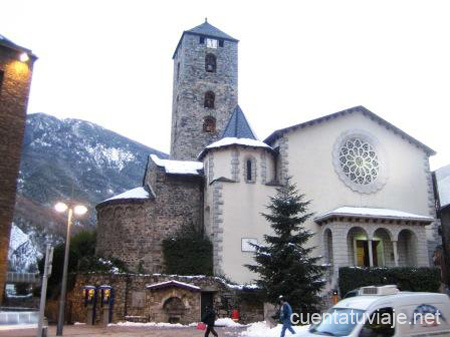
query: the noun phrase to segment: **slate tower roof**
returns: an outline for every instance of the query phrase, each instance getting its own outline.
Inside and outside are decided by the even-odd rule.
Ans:
[[[191,35],[195,35],[202,36],[219,39],[226,40],[236,43],[240,41],[236,39],[225,33],[209,23],[205,18],[205,22],[191,29],[183,31],[183,33],[178,43],[172,58],[176,58],[175,57],[183,39],[186,34]]]
[[[231,137],[238,138],[257,139],[239,105],[237,105],[234,110],[230,119],[223,133],[221,138]]]
[[[238,41],[238,40],[223,32],[217,28],[210,24],[209,24],[206,19],[205,22],[200,25],[193,28],[184,32],[185,33],[189,33],[194,34],[203,35],[211,37],[215,37],[220,39],[224,39],[234,41]]]

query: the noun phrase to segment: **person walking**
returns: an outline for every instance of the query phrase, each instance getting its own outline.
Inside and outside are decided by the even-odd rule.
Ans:
[[[214,328],[216,316],[216,313],[210,305],[207,305],[206,308],[205,313],[202,319],[202,322],[206,324],[207,326],[205,333],[205,337],[208,337],[210,332],[216,337],[218,336],[218,335]]]
[[[285,336],[286,329],[290,331],[293,335],[297,332],[292,328],[291,318],[292,312],[292,308],[288,302],[287,301],[285,297],[281,296],[279,297],[280,305],[280,311],[279,318],[282,324],[281,337]]]

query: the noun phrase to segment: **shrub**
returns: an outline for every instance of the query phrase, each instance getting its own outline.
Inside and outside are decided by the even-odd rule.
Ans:
[[[211,241],[203,235],[203,232],[193,225],[187,225],[175,234],[173,238],[168,238],[163,241],[163,252],[165,264],[165,273],[169,274],[188,275],[213,275],[213,266],[212,259],[213,249]]]
[[[401,291],[413,291],[438,292],[440,284],[440,276],[438,268],[431,268],[423,267],[419,268],[407,267],[385,268],[364,268],[344,267],[339,269],[339,287],[342,296],[351,290],[365,286],[396,284]]]

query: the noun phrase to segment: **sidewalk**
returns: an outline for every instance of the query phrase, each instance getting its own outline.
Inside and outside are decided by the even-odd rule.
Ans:
[[[193,327],[178,328],[132,327],[103,327],[79,325],[70,325],[64,327],[63,334],[64,336],[91,337],[105,337],[109,336],[132,337],[201,337],[204,335],[204,331],[200,331]],[[36,328],[29,328],[22,329],[17,326],[0,326],[0,337],[36,337]],[[216,327],[219,336],[236,337],[246,328],[224,328]],[[56,335],[56,326],[50,326],[48,337],[52,337]]]

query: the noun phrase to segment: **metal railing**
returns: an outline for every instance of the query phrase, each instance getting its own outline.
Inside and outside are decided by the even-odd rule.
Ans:
[[[11,283],[16,284],[21,283],[36,284],[40,284],[41,280],[40,275],[39,273],[24,273],[12,272],[8,272],[7,274],[7,278],[6,283]]]

